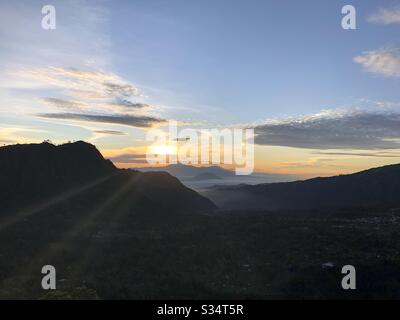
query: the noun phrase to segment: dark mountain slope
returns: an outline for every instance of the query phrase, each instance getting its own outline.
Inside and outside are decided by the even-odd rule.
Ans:
[[[77,185],[90,181],[94,179],[114,173],[116,169],[110,161],[104,159],[94,146],[83,142],[77,142],[56,146],[48,143],[36,144],[13,145],[0,148],[0,189],[3,205],[16,203],[21,204],[30,202],[62,191]]]
[[[325,178],[315,178],[303,181],[299,181],[283,183],[277,183],[217,188],[205,194],[222,208],[271,209],[303,209],[378,206],[396,206],[400,205],[400,165],[391,165],[347,175],[343,175]]]
[[[146,207],[143,202],[152,203],[151,207],[158,206],[160,210],[167,209],[171,210],[202,211],[212,210],[216,208],[210,201],[184,186],[180,181],[168,174],[163,172],[145,173],[129,170],[119,170],[109,160],[105,160],[98,150],[92,145],[81,141],[57,146],[47,143],[37,144],[15,145],[0,148],[0,183],[1,205],[0,212],[15,208],[22,208],[38,202],[51,202],[58,198],[63,201],[67,201],[82,189],[89,190],[95,185],[99,185],[105,189],[105,193],[112,193],[123,185],[128,184],[127,193],[136,201],[142,201],[143,209]],[[120,184],[115,185],[110,183],[112,177]]]

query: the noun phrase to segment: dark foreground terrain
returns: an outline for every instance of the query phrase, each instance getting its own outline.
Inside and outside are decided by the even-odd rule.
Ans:
[[[138,299],[201,298],[298,299],[309,298],[316,299],[339,298],[400,299],[400,209],[389,200],[390,206],[378,206],[354,209],[326,208],[299,210],[254,211],[241,209],[235,211],[219,210],[211,201],[186,187],[177,179],[164,172],[142,172],[116,169],[112,163],[104,159],[94,146],[81,142],[56,146],[47,143],[39,144],[0,147],[0,298],[69,299]],[[349,188],[356,191],[355,182],[374,183],[357,191],[355,199],[366,198],[383,180],[374,180],[369,173],[345,178]],[[349,292],[341,289],[342,265],[355,265],[357,272],[357,290]],[[41,287],[43,265],[54,265],[57,271],[57,290],[45,291]],[[373,171],[383,177],[391,200],[396,199],[398,176],[391,172],[398,167],[390,167],[391,174],[386,174],[388,169]],[[274,191],[276,187],[256,186],[258,198],[266,192],[284,197]],[[316,181],[306,183],[309,202]],[[331,182],[339,180],[341,186],[343,178],[328,180],[324,193],[333,188]],[[340,190],[331,195],[341,202]],[[378,194],[373,200],[382,201],[384,195]],[[298,183],[283,186],[296,189]]]
[[[356,210],[333,212],[266,212],[248,213],[236,212],[208,215],[172,215],[168,212],[152,214],[159,216],[150,219],[141,213],[133,214],[125,210],[123,204],[116,210],[103,212],[95,217],[92,213],[102,202],[90,203],[84,210],[77,207],[68,212],[62,205],[41,212],[0,232],[0,248],[1,266],[0,298],[87,298],[118,299],[193,298],[243,298],[266,299],[287,298],[304,299],[346,298],[400,299],[400,213],[392,210]],[[48,293],[40,288],[41,277],[40,270],[44,264],[53,264],[57,269],[57,290]],[[357,272],[357,290],[350,292],[341,289],[341,267],[347,264],[355,265]],[[322,267],[327,262],[333,262],[333,267]]]

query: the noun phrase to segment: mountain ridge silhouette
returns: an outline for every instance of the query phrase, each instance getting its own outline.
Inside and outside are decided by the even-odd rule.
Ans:
[[[130,191],[131,197],[141,201],[146,198],[148,203],[152,202],[161,208],[165,206],[168,210],[205,211],[216,209],[215,205],[209,200],[183,185],[178,179],[164,172],[141,172],[116,168],[112,162],[104,158],[94,145],[81,141],[56,146],[46,142],[38,144],[19,144],[0,147],[0,191],[2,195],[2,209],[20,207],[55,196],[91,183],[98,180],[111,193],[118,189],[118,184],[123,185],[131,181]]]

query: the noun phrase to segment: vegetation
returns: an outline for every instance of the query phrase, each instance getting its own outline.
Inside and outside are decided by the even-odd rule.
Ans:
[[[1,277],[0,294],[2,298],[90,298],[113,299],[200,298],[244,298],[265,299],[288,298],[345,298],[400,298],[399,252],[400,248],[400,213],[391,210],[381,211],[372,210],[368,212],[356,210],[306,212],[252,213],[234,212],[209,215],[178,215],[167,212],[150,214],[146,212],[132,212],[121,207],[88,219],[88,208],[66,208],[62,206],[43,212],[0,233]],[[43,291],[40,287],[41,276],[40,271],[43,264],[53,264],[57,269],[57,290],[53,292]],[[341,267],[348,264],[355,265],[357,272],[357,290],[347,291],[341,289]],[[329,269],[322,266],[325,262],[331,262],[335,265]]]

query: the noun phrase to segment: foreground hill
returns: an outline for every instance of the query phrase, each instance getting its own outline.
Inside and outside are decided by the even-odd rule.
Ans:
[[[353,174],[322,178],[321,177],[302,181],[253,185],[245,185],[230,187],[216,187],[203,194],[214,201],[219,207],[227,209],[266,209],[270,210],[291,209],[347,208],[352,207],[386,206],[400,206],[400,164],[371,169]]]
[[[40,202],[66,201],[78,193],[85,191],[88,198],[92,197],[89,191],[101,189],[106,194],[112,195],[117,192],[125,193],[126,203],[131,205],[133,209],[137,209],[140,202],[142,210],[151,209],[179,211],[208,211],[216,208],[212,202],[181,184],[175,177],[163,172],[142,173],[135,171],[118,169],[108,160],[104,159],[100,153],[93,145],[81,141],[57,146],[48,143],[17,145],[8,146],[0,148],[0,191],[2,207],[0,212],[15,208],[22,208]]]

